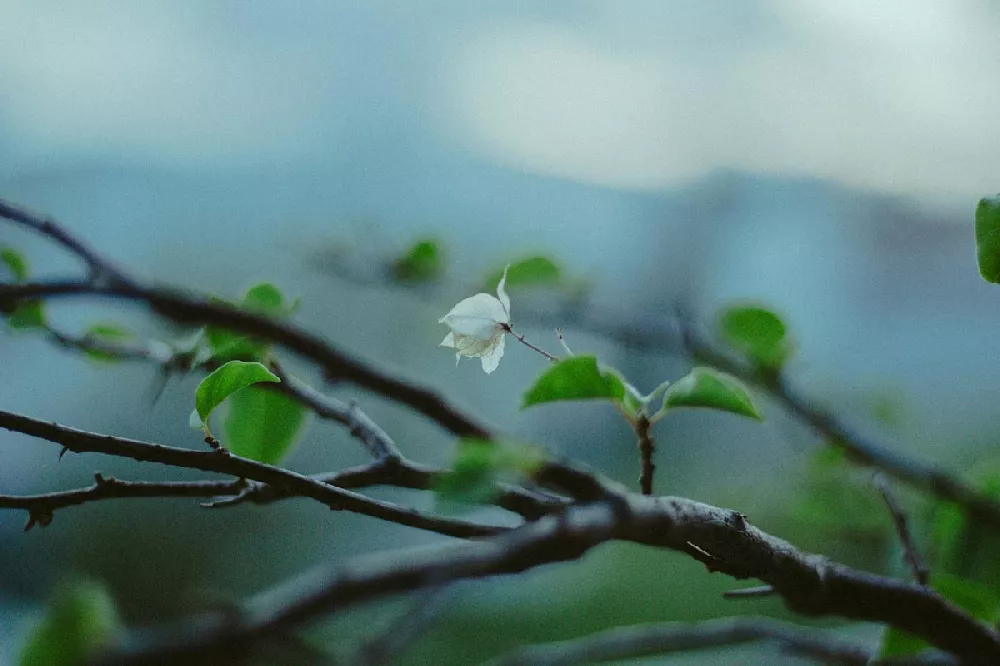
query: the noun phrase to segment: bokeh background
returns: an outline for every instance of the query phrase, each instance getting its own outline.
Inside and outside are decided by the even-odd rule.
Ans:
[[[624,327],[660,323],[678,297],[690,301],[709,324],[716,307],[733,299],[763,300],[787,316],[799,348],[789,372],[798,387],[909,454],[975,477],[995,459],[998,293],[976,275],[972,226],[974,201],[1000,188],[997,124],[1000,9],[985,0],[629,2],[0,2],[0,195],[56,216],[111,257],[153,279],[231,296],[264,279],[303,299],[296,319],[357,356],[427,384],[500,427],[633,485],[638,466],[630,434],[608,406],[569,403],[519,412],[519,396],[544,367],[543,359],[514,344],[492,376],[437,347],[445,331],[436,320],[505,262],[537,253],[556,259],[591,311]],[[0,662],[13,663],[25,633],[59,579],[82,574],[108,583],[129,622],[147,623],[260,591],[308,568],[372,550],[435,542],[439,538],[298,502],[206,512],[192,502],[130,500],[64,510],[50,527],[22,534],[23,513],[0,513],[0,626]],[[682,413],[660,424],[657,490],[741,509],[755,524],[809,548],[873,570],[894,571],[899,553],[865,476],[824,468],[812,435],[768,403],[764,426],[713,413]],[[625,623],[783,612],[777,601],[722,602],[719,593],[735,584],[677,555],[611,545],[581,560],[518,577],[456,586],[404,663],[472,664],[513,645],[569,637]],[[186,424],[196,378],[174,380],[151,408],[156,369],[133,365],[97,366],[30,335],[0,335],[0,405],[80,428],[195,447],[201,442]],[[165,470],[88,455],[58,459],[55,445],[0,432],[0,493],[25,493],[87,485],[96,470],[126,478],[184,478]],[[632,349],[571,325],[565,331],[575,351],[594,351],[645,390],[684,373],[689,363],[677,353]],[[358,399],[412,458],[445,464],[455,442],[411,413],[348,388],[333,393]],[[435,288],[401,289],[385,280],[382,265],[424,236],[447,248],[447,279]],[[342,428],[313,422],[287,465],[314,473],[365,461],[363,452]],[[421,602],[414,598],[361,609],[315,629],[315,639],[342,655]],[[63,302],[51,311],[58,324],[75,331],[100,318],[121,321],[154,336],[168,333],[131,307]],[[23,250],[39,276],[76,275],[80,266],[38,238],[0,226],[0,242]],[[562,293],[512,292],[515,323],[538,344],[555,349],[551,328],[517,312],[556,313]],[[643,663],[800,663],[764,646],[649,660]],[[377,495],[433,507],[431,497],[376,490]],[[849,634],[875,640],[877,627],[848,627]],[[930,510],[910,496],[920,519]]]

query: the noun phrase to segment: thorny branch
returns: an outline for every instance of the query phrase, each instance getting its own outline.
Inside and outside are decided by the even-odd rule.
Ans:
[[[461,538],[494,535],[508,528],[478,524],[458,519],[430,515],[418,510],[371,498],[292,471],[233,455],[223,449],[202,451],[178,448],[137,440],[82,431],[0,409],[0,428],[54,442],[75,453],[93,452],[141,461],[159,463],[174,467],[203,470],[287,488],[298,496],[311,498],[335,510],[346,510],[404,525]],[[108,492],[113,492],[115,484],[110,484]]]

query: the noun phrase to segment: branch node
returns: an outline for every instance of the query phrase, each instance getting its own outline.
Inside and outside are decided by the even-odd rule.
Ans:
[[[29,512],[23,531],[27,532],[37,525],[41,527],[46,527],[50,525],[54,517],[54,513],[52,510],[44,509],[36,509]]]
[[[206,435],[204,438],[205,443],[209,445],[214,452],[228,457],[230,454],[229,450],[224,447],[218,439],[211,435]]]

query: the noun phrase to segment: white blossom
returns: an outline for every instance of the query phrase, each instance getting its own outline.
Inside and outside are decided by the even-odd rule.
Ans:
[[[481,359],[483,370],[487,373],[493,372],[497,367],[504,352],[505,336],[510,324],[510,301],[505,289],[506,267],[497,288],[497,297],[484,293],[480,293],[461,301],[447,314],[438,321],[452,329],[440,345],[456,349],[456,365],[462,356]]]

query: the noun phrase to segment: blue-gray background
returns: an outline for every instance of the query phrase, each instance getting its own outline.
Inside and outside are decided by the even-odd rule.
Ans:
[[[997,292],[975,274],[971,216],[975,200],[1000,188],[997,127],[1000,12],[989,2],[522,2],[0,2],[0,195],[57,216],[107,254],[151,278],[233,295],[263,278],[304,299],[297,319],[358,356],[430,385],[500,426],[632,482],[636,469],[631,440],[610,409],[578,404],[518,412],[519,394],[544,366],[540,358],[514,345],[492,376],[436,347],[445,331],[435,322],[464,292],[422,295],[337,280],[316,260],[336,249],[360,266],[430,233],[448,245],[450,283],[477,286],[485,272],[526,253],[546,253],[591,284],[594,308],[626,323],[659,318],[678,296],[692,297],[704,314],[733,297],[764,300],[787,315],[799,345],[792,373],[801,388],[897,441],[900,448],[958,471],[989,463],[995,443]],[[207,512],[188,502],[133,502],[60,511],[51,527],[22,535],[23,514],[0,514],[0,608],[13,632],[0,638],[0,656],[10,659],[55,581],[74,572],[109,582],[128,619],[141,622],[182,612],[212,599],[243,596],[345,555],[435,539],[300,503]],[[461,665],[513,644],[638,621],[699,618],[734,612],[779,611],[776,603],[723,607],[717,597],[730,583],[674,556],[608,547],[583,560],[510,581],[462,586],[419,650]],[[763,527],[796,531],[788,507],[811,450],[807,435],[770,406],[764,427],[717,415],[682,415],[661,425],[659,491],[737,506]],[[83,428],[197,447],[187,422],[194,379],[173,383],[155,409],[149,408],[150,367],[98,367],[25,335],[0,337],[2,407]],[[169,472],[86,455],[58,460],[51,444],[0,433],[0,493],[25,493],[87,484],[96,469],[128,478],[171,478]],[[355,395],[414,458],[445,463],[454,443],[423,421],[378,399]],[[571,345],[600,354],[646,390],[685,371],[681,360],[635,352],[570,328]],[[322,471],[365,460],[344,430],[315,422],[288,463],[301,471]],[[25,251],[39,275],[67,275],[79,267],[38,238],[0,227],[0,241]],[[153,332],[147,320],[121,305],[58,305],[52,316],[69,329],[112,317]],[[327,629],[343,650],[405,609],[384,606]],[[891,548],[882,540],[842,552],[871,567],[890,566]],[[804,548],[843,548],[802,530]],[[521,327],[543,346],[554,347],[550,331]],[[430,507],[428,498],[383,493]],[[724,659],[757,659],[744,649]]]

